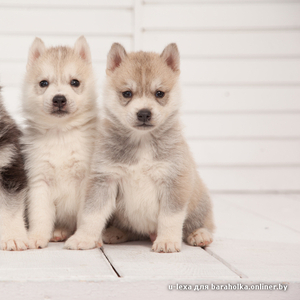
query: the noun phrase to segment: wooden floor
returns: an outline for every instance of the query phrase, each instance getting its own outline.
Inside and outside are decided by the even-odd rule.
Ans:
[[[103,249],[97,249],[86,251],[70,251],[62,249],[64,243],[51,243],[48,248],[41,250],[31,250],[23,252],[0,252],[0,294],[2,299],[90,299],[104,299],[111,297],[122,299],[189,299],[251,299],[300,299],[300,195],[223,195],[213,195],[217,228],[213,244],[205,249],[183,245],[182,252],[174,254],[159,254],[150,252],[151,242],[133,242],[116,245],[105,245]],[[265,288],[270,285],[282,288],[287,285],[287,291],[277,290],[241,290],[247,285],[250,289],[253,284]],[[222,285],[228,290],[211,290]],[[196,290],[201,285],[209,290]],[[237,290],[229,290],[230,285]]]

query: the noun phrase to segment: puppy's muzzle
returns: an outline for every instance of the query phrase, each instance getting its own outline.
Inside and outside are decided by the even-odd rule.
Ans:
[[[143,109],[137,112],[137,117],[138,121],[143,122],[141,123],[145,123],[150,122],[151,118],[151,111],[147,109]]]
[[[57,109],[61,109],[65,107],[67,102],[67,100],[65,96],[63,95],[58,95],[54,96],[54,97],[52,101],[53,102],[53,106],[59,108]]]

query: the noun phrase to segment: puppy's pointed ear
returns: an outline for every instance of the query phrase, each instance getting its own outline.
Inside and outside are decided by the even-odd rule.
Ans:
[[[114,43],[111,47],[111,48],[108,54],[107,61],[107,71],[109,71],[113,72],[121,63],[125,58],[127,55],[127,54],[124,48],[121,44],[117,43]]]
[[[179,71],[180,67],[180,57],[177,45],[174,43],[172,43],[167,46],[166,46],[161,55],[161,56],[165,61],[170,68],[174,71]]]
[[[29,50],[28,60],[27,65],[27,69],[32,65],[33,65],[38,58],[42,55],[46,48],[44,43],[40,38],[36,37],[31,46]]]
[[[87,42],[85,37],[84,36],[80,36],[75,43],[74,48],[75,53],[76,53],[85,61],[89,63],[91,63],[92,59],[91,60],[91,55],[90,48]]]

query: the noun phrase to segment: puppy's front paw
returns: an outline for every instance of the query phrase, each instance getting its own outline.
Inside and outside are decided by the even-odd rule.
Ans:
[[[169,253],[180,252],[181,248],[181,242],[167,241],[161,241],[157,239],[154,242],[151,250],[158,253]]]
[[[39,235],[30,234],[29,237],[29,248],[32,249],[41,249],[47,247],[49,240],[50,239],[43,237],[45,236]]]
[[[1,239],[0,244],[0,248],[1,250],[14,251],[20,251],[27,250],[28,248],[29,240],[28,242],[27,236],[22,237],[24,238],[17,237],[19,238],[13,238]]]
[[[97,240],[94,238],[88,236],[84,236],[76,235],[76,234],[72,236],[66,241],[64,248],[70,250],[85,250],[92,249],[98,247],[98,248],[102,247],[102,241]]]
[[[111,226],[103,231],[102,236],[103,241],[107,244],[111,244],[122,243],[128,241],[128,234],[125,232],[115,227]]]
[[[197,246],[204,247],[208,245],[213,242],[213,237],[211,233],[205,228],[199,228],[190,234],[187,239],[187,243],[193,246]]]
[[[50,241],[53,242],[60,242],[64,241],[70,237],[72,233],[70,230],[66,229],[62,229],[56,228],[53,233],[53,235]]]

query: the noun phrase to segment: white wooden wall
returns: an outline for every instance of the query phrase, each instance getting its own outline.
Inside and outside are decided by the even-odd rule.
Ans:
[[[67,44],[72,45],[80,34],[84,34],[90,44],[100,89],[104,78],[106,56],[112,42],[120,42],[129,51],[135,50],[160,51],[170,42],[176,42],[180,49],[182,61],[183,119],[186,129],[186,135],[193,151],[202,177],[213,192],[249,192],[253,193],[300,192],[300,1],[260,0],[144,0],[50,0],[0,0],[0,79],[6,103],[16,119],[20,120],[19,101],[21,84],[24,73],[28,49],[35,36],[41,37],[48,45]]]

